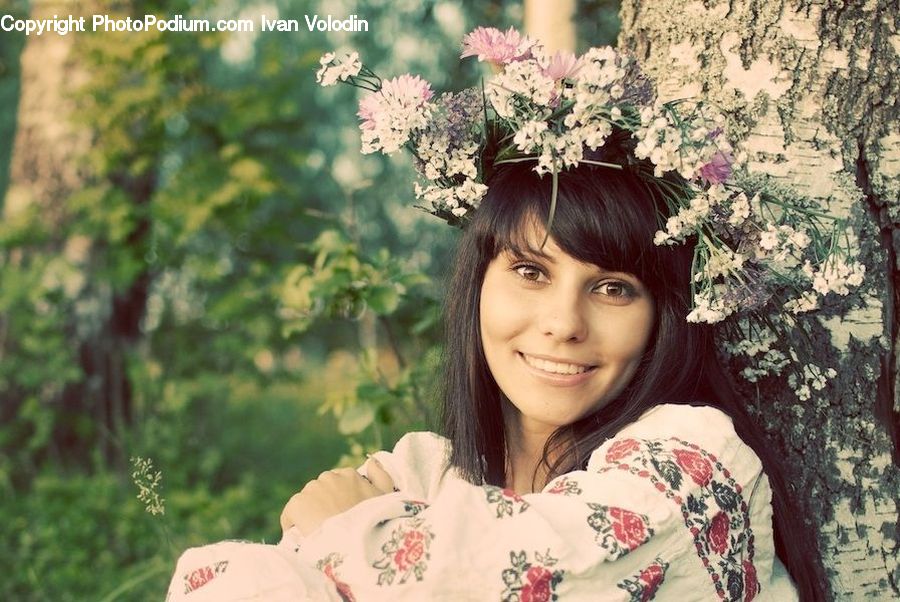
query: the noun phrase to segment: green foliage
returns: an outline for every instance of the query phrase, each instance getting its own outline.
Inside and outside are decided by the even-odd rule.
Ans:
[[[387,249],[382,249],[371,259],[362,256],[357,245],[348,241],[341,232],[329,229],[322,232],[313,243],[303,246],[315,256],[312,264],[299,264],[290,271],[281,294],[286,321],[284,331],[286,335],[304,331],[314,322],[323,318],[343,317],[358,318],[369,309],[378,317],[389,316],[397,311],[402,300],[408,301],[415,287],[430,283],[426,274],[406,270],[403,264],[391,255]]]
[[[161,599],[178,551],[219,539],[277,540],[279,511],[290,495],[327,467],[357,463],[366,451],[390,446],[405,430],[434,426],[433,393],[439,370],[440,280],[452,234],[411,209],[410,164],[360,156],[353,94],[317,88],[313,77],[319,55],[343,44],[355,46],[385,75],[421,72],[440,89],[448,78],[473,80],[477,66],[457,60],[459,37],[476,24],[512,25],[522,16],[518,3],[401,2],[360,2],[354,11],[368,19],[373,33],[351,37],[267,34],[245,39],[218,33],[72,34],[73,115],[61,116],[91,143],[74,158],[84,181],[39,199],[6,195],[0,233],[0,559],[5,569],[0,600]],[[126,463],[130,456],[150,457],[161,472],[166,515],[153,517],[143,510]],[[232,11],[211,0],[160,0],[117,4],[124,13],[236,17],[244,2]],[[4,34],[0,57],[0,99],[11,108],[18,93],[17,55],[24,37]],[[0,194],[5,194],[15,112],[5,112],[0,127]],[[284,17],[302,15],[309,3],[279,0],[272,3]]]
[[[4,487],[0,496],[0,560],[6,568],[6,577],[0,581],[0,600],[97,600],[126,584],[112,599],[137,601],[161,599],[181,549],[213,541],[238,537],[275,543],[280,536],[278,517],[284,501],[325,467],[334,465],[347,449],[329,416],[318,416],[315,408],[328,386],[324,377],[305,385],[258,386],[233,382],[223,384],[210,379],[169,386],[162,414],[147,423],[143,433],[128,445],[130,453],[154,458],[154,467],[162,472],[161,496],[165,499],[165,515],[152,517],[137,498],[139,491],[126,472],[103,469],[90,474],[62,472],[49,465],[33,480],[31,489],[24,495]]]

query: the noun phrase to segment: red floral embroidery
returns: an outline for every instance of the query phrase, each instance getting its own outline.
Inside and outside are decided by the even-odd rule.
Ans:
[[[759,586],[755,567],[752,562],[748,560],[744,560],[742,564],[744,579],[745,602],[749,602],[754,599],[759,590]]]
[[[551,557],[549,549],[545,555],[535,551],[534,561],[530,561],[525,551],[518,552],[510,551],[510,567],[502,570],[502,578],[506,588],[502,594],[501,602],[550,602],[558,599],[555,588],[562,581],[564,572],[560,570],[553,570],[553,566],[557,563],[557,559]]]
[[[741,484],[736,482],[733,474],[713,455],[695,444],[674,437],[669,439],[640,440],[635,444],[640,451],[628,457],[627,464],[614,462],[597,470],[601,472],[620,470],[648,480],[650,485],[679,507],[687,529],[692,534],[698,557],[707,571],[718,598],[732,602],[749,602],[760,590],[753,565],[754,541],[747,501],[743,498]],[[601,542],[601,529],[594,527],[598,532],[597,541],[606,547],[611,539],[614,549],[619,543],[617,533],[611,529]],[[643,591],[636,584],[641,581],[636,575],[628,588],[624,583],[620,585],[632,592]],[[602,523],[599,513],[589,516],[589,523]],[[641,596],[634,596],[632,600],[641,600]]]
[[[343,557],[335,552],[327,556],[318,562],[316,566],[320,570],[332,581],[338,594],[343,602],[357,602],[352,592],[349,585],[341,580],[336,570],[343,562]]]
[[[710,544],[711,549],[718,554],[724,554],[728,548],[729,540],[729,520],[725,512],[721,511],[715,515],[710,523],[707,533],[707,537]]]
[[[712,476],[712,467],[709,461],[702,456],[701,454],[687,450],[675,449],[673,452],[677,463],[683,470],[689,474],[696,484],[704,487],[708,485]]]
[[[563,476],[556,479],[552,488],[548,489],[546,493],[569,495],[579,495],[583,492],[579,486],[577,481],[571,480],[566,476]]]
[[[496,517],[501,518],[524,512],[529,507],[529,503],[511,489],[502,488],[495,486],[487,485],[483,487],[485,491],[487,503],[495,505]]]
[[[203,567],[195,570],[185,577],[187,583],[189,587],[189,591],[193,591],[201,587],[206,584],[214,578],[213,570],[209,567]]]
[[[189,573],[184,574],[183,578],[185,588],[184,593],[187,594],[205,585],[211,581],[217,576],[225,572],[228,565],[228,561],[220,561],[212,565],[201,567],[194,570]]]
[[[656,592],[664,579],[664,568],[659,564],[652,564],[642,571],[639,576],[639,580],[644,583],[644,587],[641,598],[642,602],[650,600]]]
[[[425,553],[425,537],[423,533],[418,531],[412,531],[405,535],[402,546],[394,555],[394,562],[398,570],[405,571],[420,561]]]
[[[377,585],[392,584],[399,575],[398,584],[404,584],[412,574],[418,582],[422,580],[428,565],[429,555],[429,548],[434,536],[421,517],[411,519],[397,527],[392,533],[390,539],[381,546],[382,556],[372,564],[373,568],[380,569]]]
[[[543,567],[530,567],[526,574],[527,583],[523,587],[521,591],[521,602],[549,602],[551,599],[551,584],[553,575],[550,571]]]
[[[622,556],[642,545],[652,537],[653,531],[649,526],[649,517],[616,507],[609,507],[598,504],[589,503],[588,507],[594,512],[587,517],[588,524],[596,531],[595,539],[598,544],[609,552],[611,560]]]
[[[612,526],[616,539],[629,550],[633,550],[645,542],[648,538],[647,530],[645,520],[642,516],[621,508],[613,507],[608,511],[613,520]]]
[[[624,440],[615,441],[607,451],[605,457],[607,462],[612,463],[617,462],[631,453],[640,449],[639,443],[633,439],[622,439]]]
[[[669,565],[658,556],[654,562],[629,579],[626,579],[617,584],[618,587],[627,591],[631,594],[630,602],[647,602],[653,599],[664,580],[666,571]]]

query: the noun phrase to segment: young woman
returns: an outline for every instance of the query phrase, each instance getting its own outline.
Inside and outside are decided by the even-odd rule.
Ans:
[[[330,470],[303,488],[287,504],[280,520],[286,536],[278,547],[226,542],[187,551],[181,558],[169,591],[170,600],[632,600],[769,600],[820,600],[810,539],[792,516],[779,467],[736,400],[718,363],[709,326],[688,323],[692,250],[688,245],[654,246],[658,212],[667,211],[662,192],[640,176],[631,150],[613,140],[594,159],[628,167],[617,169],[585,165],[559,173],[557,200],[548,238],[545,227],[550,213],[551,177],[536,175],[529,163],[500,165],[489,180],[487,194],[462,236],[446,301],[446,378],[442,395],[445,438],[431,433],[410,433],[390,452],[378,452],[359,470]],[[794,581],[776,557],[776,546]]]

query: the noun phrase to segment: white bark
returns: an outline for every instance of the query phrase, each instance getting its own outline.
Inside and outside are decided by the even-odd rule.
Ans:
[[[831,341],[817,341],[810,350],[822,363],[841,367],[838,377],[820,398],[808,401],[807,421],[799,421],[789,413],[796,402],[787,386],[766,405],[766,427],[791,444],[785,455],[800,488],[798,493],[820,530],[820,546],[835,599],[889,599],[900,594],[897,552],[898,472],[892,461],[900,385],[897,379],[897,292],[900,209],[900,134],[898,130],[898,66],[900,9],[896,1],[880,0],[839,2],[828,0],[785,1],[727,0],[624,0],[620,46],[635,52],[645,71],[661,82],[660,95],[667,99],[697,95],[710,98],[736,118],[732,133],[737,133],[749,158],[749,169],[770,174],[816,198],[832,212],[850,216],[867,269],[867,289],[844,319],[821,320]]]
[[[4,205],[4,216],[8,220],[32,203],[39,203],[49,219],[59,217],[60,209],[58,199],[79,188],[83,179],[73,158],[84,153],[89,143],[87,131],[77,128],[66,118],[75,107],[68,92],[84,80],[83,74],[73,67],[70,55],[74,37],[54,35],[28,36],[20,58],[22,79],[17,125],[10,169],[10,185]],[[60,4],[34,3],[29,19],[46,19],[61,11]]]
[[[545,48],[552,53],[561,50],[574,52],[576,43],[576,33],[573,19],[575,11],[575,0],[525,0],[524,5],[525,10],[524,21],[525,33],[530,37],[540,41]]]

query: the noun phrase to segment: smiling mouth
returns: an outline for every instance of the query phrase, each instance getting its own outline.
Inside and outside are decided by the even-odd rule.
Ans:
[[[595,366],[556,362],[535,357],[519,352],[524,360],[529,366],[547,373],[563,375],[575,375],[585,373],[597,367]]]

